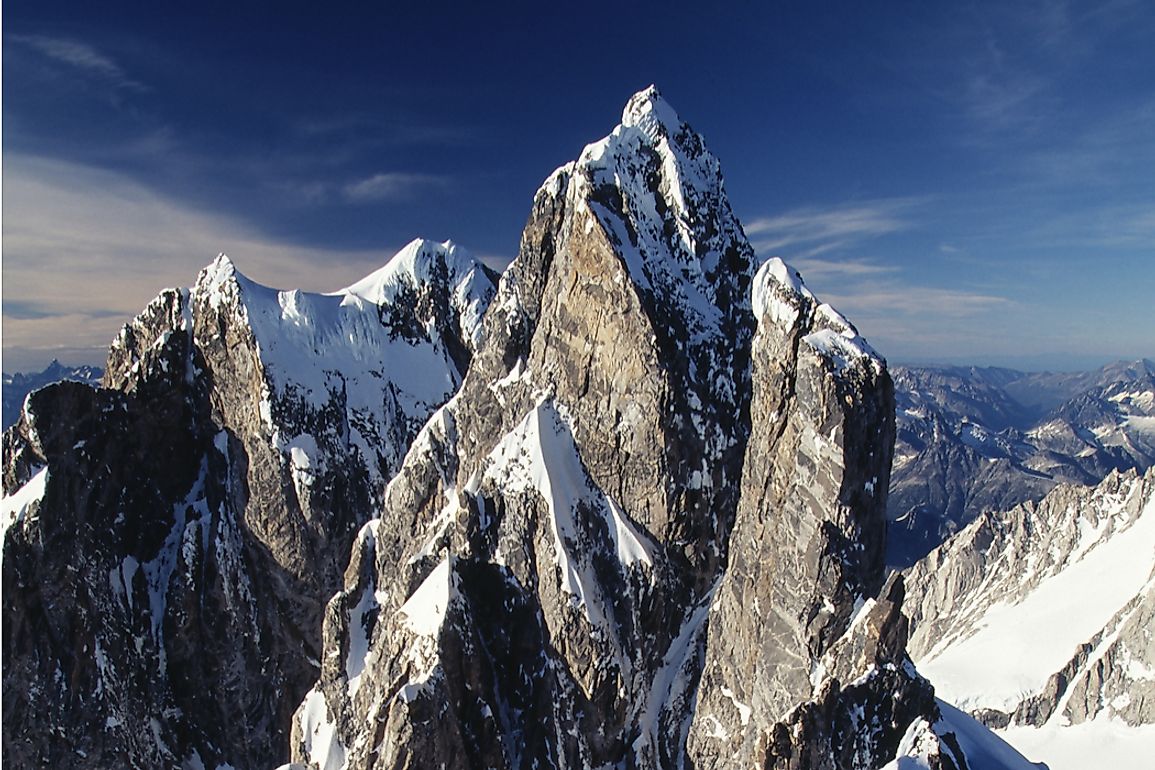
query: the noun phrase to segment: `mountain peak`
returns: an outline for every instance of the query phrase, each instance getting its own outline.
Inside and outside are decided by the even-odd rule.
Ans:
[[[655,87],[651,86],[633,95],[624,108],[621,122],[606,138],[586,146],[575,164],[564,169],[572,175],[571,194],[584,202],[611,241],[634,282],[658,304],[680,316],[686,310],[692,338],[720,333],[719,323],[730,311],[748,309],[747,288],[752,275],[753,253],[726,198],[719,161],[708,150],[704,140],[683,121]],[[554,190],[563,179],[555,174],[543,187],[543,191]]]
[[[471,253],[450,240],[440,243],[424,238],[415,238],[394,255],[380,268],[352,284],[334,293],[359,296],[372,302],[380,302],[384,296],[393,294],[387,288],[396,285],[404,274],[413,282],[425,282],[430,280],[438,264],[445,263],[449,280],[455,285],[479,264]]]
[[[677,113],[661,94],[657,86],[651,85],[631,96],[624,109],[621,122],[623,126],[636,127],[656,141],[659,136],[668,138],[675,134],[682,122]]]

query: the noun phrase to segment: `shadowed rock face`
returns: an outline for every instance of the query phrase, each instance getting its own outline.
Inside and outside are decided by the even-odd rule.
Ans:
[[[67,366],[54,359],[43,371],[34,373],[4,373],[2,385],[2,412],[0,418],[4,431],[16,423],[22,410],[24,400],[29,393],[52,383],[65,380],[95,384],[100,382],[103,371],[97,367],[87,365],[75,367]]]
[[[457,396],[426,425],[385,495],[381,516],[360,532],[344,587],[326,611],[321,678],[294,717],[294,759],[317,767],[729,767],[756,763],[776,767],[880,766],[894,757],[904,730],[914,719],[938,720],[931,691],[906,662],[901,582],[883,589],[884,509],[894,432],[892,388],[884,364],[846,320],[811,296],[791,269],[774,259],[760,269],[725,198],[716,159],[652,88],[631,98],[618,129],[551,176],[537,194],[518,257],[503,277],[485,324],[485,339]]]
[[[65,382],[34,393],[17,426],[4,438],[4,490],[26,496],[17,521],[5,510],[3,613],[5,759],[18,766],[203,766],[268,767],[287,759],[291,715],[316,676],[323,608],[341,582],[354,536],[382,500],[385,479],[394,473],[421,423],[455,391],[478,338],[477,320],[493,292],[493,277],[454,246],[414,242],[377,274],[333,296],[274,291],[247,280],[223,256],[203,271],[193,289],[165,291],[122,331],[110,349],[103,389]],[[423,367],[419,382],[404,368]]]

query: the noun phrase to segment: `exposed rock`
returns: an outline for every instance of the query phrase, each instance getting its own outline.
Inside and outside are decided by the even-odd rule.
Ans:
[[[427,425],[387,492],[381,517],[361,532],[343,590],[328,607],[321,678],[296,714],[293,759],[315,767],[728,767],[736,747],[748,762],[787,767],[880,766],[892,758],[913,719],[937,720],[933,695],[906,660],[900,583],[883,586],[884,512],[893,430],[893,397],[885,365],[841,315],[814,299],[791,269],[774,259],[754,274],[753,255],[725,199],[715,158],[652,88],[632,98],[616,131],[551,176],[538,192],[518,257],[506,273],[486,319],[485,339],[457,397]],[[824,659],[832,674],[814,677]]]

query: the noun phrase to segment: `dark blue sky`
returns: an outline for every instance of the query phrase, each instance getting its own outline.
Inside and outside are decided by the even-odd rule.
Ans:
[[[166,285],[187,285],[217,251],[228,251],[243,271],[268,284],[328,291],[351,282],[415,236],[454,240],[498,264],[514,255],[533,193],[548,173],[612,130],[630,93],[654,82],[721,159],[732,202],[758,251],[794,262],[814,290],[840,307],[889,358],[1070,368],[1155,352],[1155,7],[1145,0],[1101,3],[733,3],[722,12],[691,5],[427,4],[421,9],[391,4],[35,3],[23,1],[3,5],[4,369],[27,368],[52,358],[97,360],[116,328]]]

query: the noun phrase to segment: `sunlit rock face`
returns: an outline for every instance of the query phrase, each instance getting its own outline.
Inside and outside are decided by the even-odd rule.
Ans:
[[[892,390],[884,362],[838,313],[812,296],[796,273],[776,259],[759,267],[726,198],[717,161],[655,89],[633,96],[617,129],[548,178],[537,194],[517,258],[503,278],[485,323],[484,341],[457,396],[429,422],[389,487],[380,517],[361,531],[343,590],[328,607],[321,678],[296,714],[294,759],[318,767],[618,767],[845,766],[850,756],[877,767],[893,759],[908,725],[939,720],[931,690],[906,662],[901,581],[883,586],[884,510],[894,431]]]

